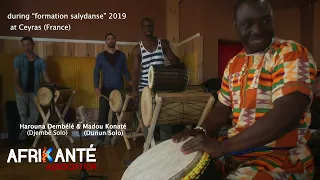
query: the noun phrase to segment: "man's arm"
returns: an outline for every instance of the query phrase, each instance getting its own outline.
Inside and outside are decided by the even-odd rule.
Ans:
[[[129,72],[127,64],[127,59],[125,54],[123,54],[124,56],[123,72],[124,76],[128,83],[132,85],[130,72]]]
[[[316,66],[311,56],[309,57],[306,49],[303,51],[294,51],[281,55],[275,60],[272,75],[273,79],[272,90],[273,109],[271,110],[247,129],[230,139],[223,141],[222,146],[222,152],[227,153],[260,147],[282,137],[299,126],[301,120],[311,103],[312,99],[311,83],[315,78],[313,73]],[[300,68],[298,67],[305,64],[306,68]]]
[[[230,107],[223,104],[218,100],[218,101],[214,106],[208,115],[207,119],[204,121],[202,126],[207,132],[209,136],[212,136],[214,132],[218,131],[222,127],[228,123],[231,112],[231,108]]]
[[[136,93],[138,92],[138,87],[140,79],[140,69],[141,59],[140,48],[138,45],[134,47],[132,52],[133,56],[133,67],[132,82],[133,92]]]
[[[96,61],[94,69],[94,78],[93,76],[94,80],[94,86],[95,88],[99,88],[100,78],[100,67],[101,69],[99,59],[99,54],[96,58]]]
[[[19,94],[23,93],[23,91],[20,85],[19,80],[19,76],[20,70],[15,68],[14,71],[14,85],[16,88]]]
[[[202,127],[209,137],[213,136],[215,131],[218,130],[224,125],[228,124],[228,122],[231,112],[231,92],[229,88],[229,71],[230,61],[229,63],[225,69],[221,85],[221,87],[218,93],[218,97],[217,102],[213,107],[209,113],[208,116],[200,126],[201,129]],[[189,137],[191,136],[195,136],[201,134],[203,135],[203,130],[199,129],[195,129],[189,130],[179,133],[172,138],[175,143],[178,143],[185,140]],[[192,142],[193,140],[198,142],[196,143],[202,142],[195,139],[194,139],[185,143],[182,147],[183,151],[187,151],[190,150],[189,153],[197,151],[202,148],[204,148],[200,145]],[[188,146],[186,147],[184,149],[184,146]]]
[[[18,58],[15,58],[14,61],[14,85],[20,95],[22,95],[24,93],[20,85],[19,72],[20,74],[20,62]]]
[[[45,82],[50,82],[50,80],[47,74],[45,61],[43,59],[42,62],[42,71],[43,77]]]
[[[179,58],[174,54],[170,46],[170,44],[168,40],[164,39],[162,40],[161,41],[162,47],[163,49],[165,54],[170,62],[171,65],[176,64],[180,62]]]
[[[229,87],[229,64],[228,64],[224,71],[224,74],[222,79],[221,88],[218,93],[218,100],[210,112],[207,119],[204,122],[202,126],[207,132],[211,136],[215,131],[220,129],[223,126],[227,124],[231,113],[231,97],[230,99],[231,93]]]

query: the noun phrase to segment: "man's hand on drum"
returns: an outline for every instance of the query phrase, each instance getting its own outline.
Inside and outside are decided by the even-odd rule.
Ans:
[[[102,96],[101,95],[101,93],[100,88],[95,88],[95,92],[98,97]]]
[[[222,156],[222,143],[210,137],[205,135],[203,131],[199,130],[191,129],[187,129],[180,133],[179,133],[172,137],[173,142],[177,143],[182,142],[189,138],[191,136],[195,136],[195,137],[186,142],[182,145],[181,150],[184,154],[189,154],[198,151],[203,151],[209,153],[213,158],[216,157]]]
[[[223,154],[222,142],[218,141],[215,139],[210,137],[203,134],[201,134],[193,138],[186,142],[182,145],[181,150],[184,154],[188,154],[199,151],[203,151],[209,153],[211,156],[213,158],[222,156]]]
[[[185,130],[179,133],[178,133],[172,137],[173,142],[176,143],[182,142],[189,138],[191,136],[195,136],[199,135],[204,134],[204,132],[200,130],[190,129],[185,129]]]

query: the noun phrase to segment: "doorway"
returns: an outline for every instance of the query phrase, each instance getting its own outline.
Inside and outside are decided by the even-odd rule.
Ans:
[[[218,77],[221,78],[223,77],[224,70],[230,60],[241,51],[242,51],[243,47],[241,43],[236,41],[229,41],[219,40],[218,43]]]

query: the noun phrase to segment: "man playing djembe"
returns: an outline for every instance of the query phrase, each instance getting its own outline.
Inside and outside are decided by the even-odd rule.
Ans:
[[[241,0],[236,4],[234,26],[245,49],[231,59],[225,69],[222,83],[218,98],[219,102],[214,107],[205,122],[198,128],[191,130],[187,130],[173,137],[173,142],[179,142],[192,135],[196,137],[183,144],[181,151],[186,154],[198,151],[208,152],[215,161],[216,167],[223,172],[225,179],[253,179],[262,180],[285,179],[312,179],[314,175],[313,157],[307,145],[310,135],[309,126],[311,121],[310,106],[313,100],[312,86],[315,80],[316,72],[316,64],[307,49],[294,41],[282,40],[274,37],[273,16],[271,5],[265,0]],[[231,112],[233,116],[232,128],[228,132],[228,139],[218,141],[210,136],[214,130],[218,129],[226,123]],[[229,154],[242,151],[246,153],[240,154]]]

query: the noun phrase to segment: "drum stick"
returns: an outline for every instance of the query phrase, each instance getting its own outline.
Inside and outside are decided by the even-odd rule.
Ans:
[[[101,94],[102,97],[109,101],[109,100],[106,96],[102,95]]]

